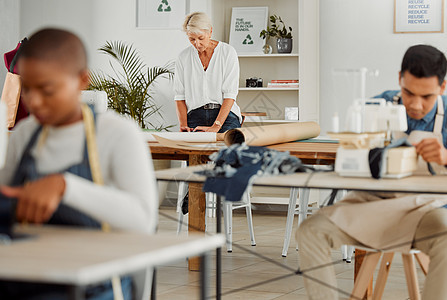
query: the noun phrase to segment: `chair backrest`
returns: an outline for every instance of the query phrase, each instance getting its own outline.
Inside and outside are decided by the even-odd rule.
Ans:
[[[96,113],[102,113],[106,111],[107,110],[108,102],[107,93],[104,91],[89,90],[85,90],[81,92],[81,101],[85,103],[93,105]]]

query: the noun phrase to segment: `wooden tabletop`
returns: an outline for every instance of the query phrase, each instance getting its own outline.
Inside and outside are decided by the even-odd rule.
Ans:
[[[316,143],[308,142],[289,142],[291,143],[286,143],[268,146],[268,148],[274,149],[280,151],[289,151],[291,155],[298,157],[306,164],[332,164],[335,162],[336,152],[339,145],[338,143],[324,143],[320,142]],[[216,150],[188,150],[166,147],[157,142],[150,142],[149,144],[153,159],[188,160],[190,155],[197,155],[206,156],[212,154]]]
[[[225,240],[223,236],[217,235],[204,237],[191,234],[187,237],[174,235],[149,235],[131,232],[113,232],[107,233],[95,230],[74,229],[66,227],[44,226],[21,226],[17,228],[17,232],[31,234],[31,238],[15,241],[8,245],[0,244],[0,279],[10,280],[55,283],[75,285],[84,285],[109,279],[113,276],[127,274],[144,268],[165,264],[180,259],[205,253],[223,245]]]
[[[317,172],[313,173],[297,173],[286,175],[268,176],[256,178],[253,183],[254,186],[300,188],[331,189],[341,189],[367,191],[418,193],[443,194],[447,194],[447,186],[445,183],[447,180],[447,176],[411,176],[400,179],[380,179],[353,177],[343,177],[334,172]],[[213,166],[194,166],[194,167],[171,169],[156,171],[156,176],[157,180],[170,181],[184,181],[198,183],[202,183],[207,179],[203,176],[194,173]]]

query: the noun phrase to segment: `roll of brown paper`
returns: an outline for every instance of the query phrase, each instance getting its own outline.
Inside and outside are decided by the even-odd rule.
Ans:
[[[289,123],[272,125],[248,127],[229,130],[225,133],[224,140],[225,144],[229,146],[236,143],[240,143],[244,142],[248,145],[253,146],[263,146],[294,141],[311,138],[318,136],[320,132],[320,126],[314,122],[295,122],[293,123]]]

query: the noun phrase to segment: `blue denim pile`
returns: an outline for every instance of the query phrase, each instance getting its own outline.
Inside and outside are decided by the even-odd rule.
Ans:
[[[226,201],[240,201],[247,188],[252,182],[255,176],[260,176],[284,174],[288,174],[296,172],[304,172],[309,169],[303,165],[300,159],[291,155],[287,152],[282,152],[263,147],[248,146],[244,144],[236,144],[226,148],[222,149],[218,152],[210,155],[210,159],[216,163],[213,169],[196,172],[207,177],[203,189],[206,192],[211,192],[225,197]]]

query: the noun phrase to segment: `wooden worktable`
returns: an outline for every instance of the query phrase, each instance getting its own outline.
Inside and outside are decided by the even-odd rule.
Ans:
[[[292,142],[269,146],[267,147],[280,151],[289,151],[291,155],[298,157],[306,164],[334,164],[336,155],[336,151],[338,147],[338,143],[306,142]],[[150,142],[149,144],[153,160],[154,159],[181,160],[189,161],[189,166],[193,166],[205,163],[208,159],[208,156],[216,150],[188,150],[172,148],[164,146],[157,142]],[[204,192],[202,192],[202,183],[189,183],[189,208],[188,221],[189,231],[205,231],[205,217],[206,201]],[[189,259],[189,270],[199,270],[199,263],[198,259]]]
[[[320,142],[316,143],[308,142],[291,142],[289,143],[285,143],[268,146],[268,148],[274,149],[280,151],[289,151],[291,155],[298,157],[306,164],[333,164],[335,161],[336,151],[338,147],[339,143],[324,143]],[[184,160],[188,161],[191,156],[199,156],[206,157],[216,151],[214,150],[188,150],[172,148],[164,146],[157,142],[150,142],[149,144],[153,159]]]

